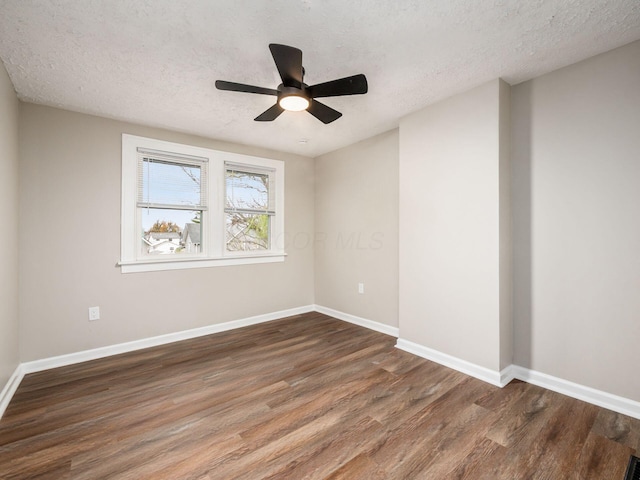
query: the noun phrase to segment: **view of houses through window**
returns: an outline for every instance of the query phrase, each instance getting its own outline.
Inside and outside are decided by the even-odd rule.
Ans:
[[[143,222],[142,245],[143,253],[154,255],[161,254],[192,253],[201,253],[200,222],[201,211],[192,211],[188,212],[179,210],[153,209],[145,209],[142,213]]]
[[[203,177],[207,174],[206,163],[180,158],[170,158],[166,155],[149,155],[142,151],[138,169],[138,206],[141,210],[142,228],[141,247],[142,253],[154,255],[163,254],[196,253],[201,252],[200,227],[203,212],[208,208],[206,194],[202,189]]]

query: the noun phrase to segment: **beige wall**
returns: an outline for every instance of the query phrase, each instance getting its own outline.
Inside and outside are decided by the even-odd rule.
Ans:
[[[401,338],[495,371],[511,359],[500,360],[501,352],[509,353],[508,345],[501,345],[501,316],[505,308],[500,299],[501,289],[500,253],[501,247],[501,221],[501,201],[500,175],[501,161],[509,161],[506,155],[501,159],[500,101],[509,88],[498,79],[470,91],[433,105],[404,118],[400,125],[400,201],[399,322]]]
[[[640,401],[640,378],[638,374],[638,343],[640,328],[640,41],[628,45],[513,87],[513,175],[515,262],[515,363],[541,372]]]
[[[2,242],[0,249],[0,392],[2,390],[19,363],[18,287],[18,257],[19,253],[18,242],[18,121],[19,103],[11,82],[2,64],[0,62],[0,218],[3,227]]]
[[[315,292],[316,304],[394,327],[398,326],[398,131],[394,130],[317,158],[315,168],[316,189],[315,202],[316,235],[315,266]],[[358,294],[358,283],[364,283],[364,294]]]
[[[499,84],[499,242],[500,246],[499,253],[499,272],[500,278],[499,285],[500,307],[500,370],[505,369],[513,363],[514,352],[513,329],[513,260],[512,217],[511,182],[511,167],[510,134],[511,126],[510,107],[511,87],[505,82],[500,79]]]
[[[309,240],[313,235],[314,175],[312,159],[246,147],[30,104],[20,104],[20,243],[23,254],[20,261],[20,289],[21,361],[27,361],[94,348],[307,305],[313,304],[313,245]],[[270,157],[286,161],[285,219],[287,238],[299,240],[289,243],[285,263],[124,274],[115,265],[120,255],[121,133],[127,133],[217,149]],[[94,323],[87,320],[87,308],[100,305],[102,318]]]

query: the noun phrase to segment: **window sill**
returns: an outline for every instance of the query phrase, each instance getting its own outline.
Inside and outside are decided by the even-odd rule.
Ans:
[[[121,273],[133,273],[157,271],[189,269],[196,268],[204,268],[220,266],[228,266],[269,263],[284,262],[286,255],[284,252],[263,254],[255,255],[237,255],[219,258],[204,257],[196,258],[192,257],[188,258],[175,258],[163,260],[154,259],[135,261],[119,261],[116,266],[121,268]]]

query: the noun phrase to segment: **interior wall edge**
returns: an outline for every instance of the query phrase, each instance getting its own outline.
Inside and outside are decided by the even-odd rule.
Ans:
[[[18,185],[19,175],[19,102],[12,82],[2,62],[0,62],[0,217],[3,223],[2,248],[0,252],[0,386],[12,384],[14,377],[14,372],[20,361],[19,341],[20,333],[18,294],[19,270],[19,256],[21,248],[18,232],[20,220],[18,211],[19,197]],[[4,388],[0,400],[0,408],[4,403]]]
[[[23,364],[19,363],[17,367],[0,393],[0,419],[1,419],[10,402],[18,388],[25,374]]]
[[[640,419],[640,402],[590,387],[572,382],[564,379],[516,365],[512,366],[515,378],[524,382],[534,385],[595,405],[636,419]]]
[[[508,373],[509,366],[502,371],[497,371],[439,351],[434,349],[405,339],[399,338],[395,347],[402,350],[442,365],[491,384],[497,387],[504,387],[511,379]]]
[[[554,376],[513,364],[498,372],[404,339],[399,339],[395,347],[421,357],[493,385],[502,388],[515,379],[553,391],[633,418],[640,419],[640,402]]]
[[[314,310],[317,312],[366,328],[397,338],[399,335],[399,328],[390,326],[382,323],[367,319],[319,305],[314,305]]]

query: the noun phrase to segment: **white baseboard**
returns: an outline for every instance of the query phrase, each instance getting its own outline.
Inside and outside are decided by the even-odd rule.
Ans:
[[[400,338],[395,347],[474,377],[499,387],[504,387],[514,379],[516,379],[551,390],[588,403],[635,418],[640,420],[640,402],[582,385],[563,379],[515,365],[511,365],[499,372],[480,366],[458,358]]]
[[[399,337],[399,329],[380,323],[318,305],[304,306],[213,325],[74,353],[22,363],[18,366],[0,394],[0,419],[4,413],[25,374],[32,373],[82,362],[212,334],[275,320],[290,316],[316,311],[353,324],[395,337]],[[588,387],[519,366],[511,365],[501,371],[492,370],[404,339],[398,339],[395,347],[464,373],[499,387],[503,387],[515,378],[640,420],[640,402],[632,400]]]
[[[37,372],[53,368],[74,364],[161,345],[235,329],[314,311],[313,305],[299,307],[246,318],[173,333],[133,341],[109,346],[22,363],[22,367],[25,374]]]
[[[398,338],[399,334],[399,329],[388,325],[353,315],[319,305],[314,305],[314,310],[320,313],[366,328],[388,335]]]
[[[11,400],[23,378],[25,373],[23,367],[22,369],[22,364],[19,364],[0,393],[0,419],[2,417]]]
[[[397,339],[396,347],[407,352],[435,362],[486,382],[499,387],[503,387],[513,379],[511,368],[507,367],[502,371],[495,371],[441,352],[404,339]]]
[[[500,381],[499,385],[501,388],[509,384],[512,380],[516,379],[515,365],[512,364],[503,369],[500,373]]]
[[[522,367],[513,365],[513,371],[516,378],[525,382],[542,387],[555,392],[563,394],[582,401],[638,419],[640,419],[640,402],[632,400],[589,387],[578,384],[556,377]]]

